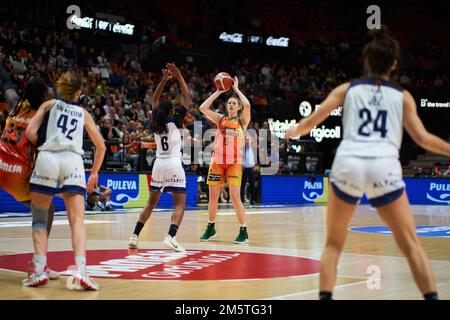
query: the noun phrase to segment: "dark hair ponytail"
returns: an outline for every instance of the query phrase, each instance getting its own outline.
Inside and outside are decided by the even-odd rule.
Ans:
[[[158,109],[154,110],[152,114],[152,121],[150,125],[150,130],[154,133],[159,134],[163,134],[167,133],[167,120],[173,108],[173,107],[171,103],[166,101],[162,101],[159,105]]]
[[[48,88],[44,81],[40,79],[32,77],[29,81],[26,87],[24,95],[24,99],[28,100],[30,104],[33,109],[38,109],[43,102],[44,102],[48,94]]]
[[[366,44],[363,50],[364,64],[364,72],[366,77],[368,74],[381,75],[386,74],[390,77],[391,69],[395,62],[400,60],[400,47],[398,41],[391,36],[389,30],[386,26],[382,25],[380,29],[369,30],[369,34],[370,42]]]

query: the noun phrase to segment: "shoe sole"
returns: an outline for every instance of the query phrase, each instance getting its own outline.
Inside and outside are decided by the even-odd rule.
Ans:
[[[42,286],[48,283],[49,279],[47,278],[41,280],[36,283],[32,284],[21,284],[25,287],[37,287]]]
[[[187,251],[183,248],[178,247],[174,247],[173,244],[168,241],[163,241],[163,242],[168,248],[173,250],[177,252],[184,252]]]
[[[52,276],[48,275],[49,280],[57,280],[61,277],[59,275],[57,276]]]
[[[205,242],[210,241],[208,240],[215,239],[217,235],[218,234],[215,234],[207,239],[200,239],[200,241]]]
[[[91,285],[87,282],[82,279],[81,277],[77,276],[75,276],[73,281],[76,282],[78,282],[82,289],[86,290],[87,291],[98,291],[99,289],[99,287],[95,287]]]
[[[235,240],[234,243],[237,244],[245,244],[249,243],[249,241],[247,238],[245,241],[241,242]]]
[[[81,279],[80,281],[80,285],[86,290],[91,291],[98,291],[99,289],[98,287],[94,287],[89,284]]]

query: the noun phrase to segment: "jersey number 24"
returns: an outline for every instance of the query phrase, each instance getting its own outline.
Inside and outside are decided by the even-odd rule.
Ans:
[[[387,110],[379,110],[373,122],[373,132],[377,131],[381,133],[382,138],[386,137],[387,131],[386,126],[387,114]],[[367,137],[371,135],[370,129],[368,127],[369,124],[372,123],[372,115],[369,109],[364,108],[359,111],[359,117],[364,120],[358,130],[358,134],[363,136],[367,136]]]

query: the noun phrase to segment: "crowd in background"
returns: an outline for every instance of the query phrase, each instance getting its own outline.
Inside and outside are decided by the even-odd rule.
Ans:
[[[19,92],[23,91],[30,77],[41,77],[51,89],[63,71],[74,70],[84,75],[83,91],[79,103],[91,113],[108,145],[107,161],[125,162],[135,169],[150,169],[155,154],[152,148],[142,150],[142,142],[152,143],[153,137],[149,127],[152,117],[152,97],[161,77],[161,70],[148,70],[140,52],[106,52],[104,48],[87,44],[80,32],[65,30],[47,32],[32,25],[25,25],[15,22],[0,23],[0,61],[10,75]],[[253,105],[270,106],[272,101],[290,101],[302,96],[321,101],[338,84],[351,79],[361,72],[362,67],[360,44],[343,39],[331,41],[324,36],[298,45],[294,56],[299,60],[286,62],[246,57],[235,60],[228,65],[227,71],[238,77],[241,89],[249,98]],[[450,60],[446,48],[426,43],[408,44],[402,55],[404,67],[397,76],[397,81],[415,94],[424,96],[445,95],[450,91],[450,82],[445,69]],[[212,123],[200,115],[198,107],[214,90],[213,81],[214,75],[223,70],[202,68],[201,63],[180,63],[179,67],[188,85],[192,101],[184,125],[195,139],[193,127],[195,121],[201,121],[204,130],[214,127]],[[170,99],[174,105],[179,105],[181,93],[177,81],[168,82],[161,99]],[[252,121],[248,128],[269,128],[266,118],[259,118],[253,107]],[[4,127],[7,112],[5,106],[0,113],[0,128]],[[215,106],[217,112],[225,113],[225,101],[221,100]],[[188,171],[205,170],[207,164],[189,166]],[[176,26],[169,24],[170,33],[176,32]],[[289,172],[289,168],[284,166],[280,172]]]

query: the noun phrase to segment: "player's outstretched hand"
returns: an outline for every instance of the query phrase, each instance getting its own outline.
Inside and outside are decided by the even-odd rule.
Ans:
[[[87,193],[89,194],[97,187],[98,183],[98,174],[91,174],[89,177],[87,185]]]
[[[222,90],[218,89],[217,88],[216,93],[220,94],[219,95],[225,92],[229,91],[229,89],[226,89]]]
[[[234,91],[238,91],[239,89],[239,81],[237,76],[236,75],[233,79],[233,86],[232,86]]]
[[[166,66],[167,70],[169,70],[169,71],[175,78],[180,79],[182,77],[181,72],[177,66],[173,63],[167,63]]]
[[[167,81],[173,78],[173,75],[170,70],[166,69],[162,69],[163,77],[164,80]]]

